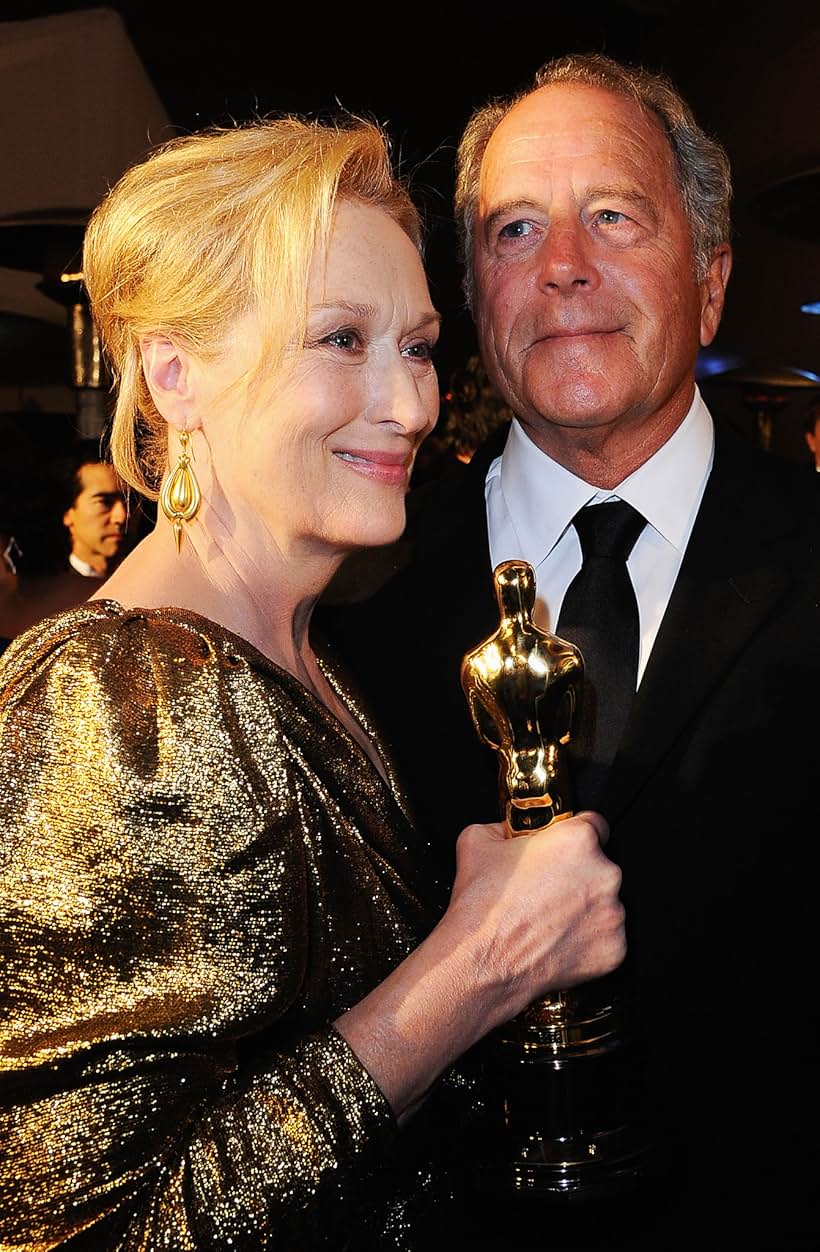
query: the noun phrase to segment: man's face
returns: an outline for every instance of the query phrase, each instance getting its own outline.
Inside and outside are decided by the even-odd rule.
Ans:
[[[691,233],[676,186],[672,155],[659,125],[630,101],[598,88],[566,84],[540,88],[512,109],[493,134],[483,160],[473,257],[477,329],[487,369],[535,443],[561,460],[561,446],[595,429],[616,427],[651,454],[675,429],[692,403],[697,346],[710,343],[718,327],[729,266],[728,248],[715,258],[706,281],[695,282]]]
[[[90,463],[82,466],[79,472],[81,488],[72,506],[64,514],[63,521],[71,534],[73,554],[103,575],[106,571],[109,563],[119,552],[124,541],[127,515],[122,487],[112,467],[102,463]]]

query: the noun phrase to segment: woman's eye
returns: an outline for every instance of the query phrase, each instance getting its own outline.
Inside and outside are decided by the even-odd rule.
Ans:
[[[528,236],[532,229],[532,223],[522,220],[517,220],[502,227],[499,233],[499,237],[504,238],[522,238]]]
[[[424,361],[431,361],[433,358],[434,346],[430,341],[423,340],[406,346],[402,350],[402,355],[412,359]]]
[[[325,337],[322,342],[338,348],[344,351],[350,351],[359,349],[362,345],[361,336],[355,331],[349,329],[336,331]]]

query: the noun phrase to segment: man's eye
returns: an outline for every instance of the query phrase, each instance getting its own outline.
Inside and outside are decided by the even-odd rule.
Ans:
[[[619,211],[605,209],[598,212],[598,219],[603,225],[617,224],[626,219],[626,215]]]
[[[507,224],[499,231],[499,237],[504,238],[520,238],[528,236],[532,229],[532,223],[523,220],[519,220]]]

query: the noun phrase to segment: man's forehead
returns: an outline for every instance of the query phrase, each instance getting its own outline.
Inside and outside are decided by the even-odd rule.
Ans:
[[[105,463],[86,462],[80,468],[80,480],[82,487],[82,491],[104,494],[122,494],[122,486],[112,466]]]
[[[576,83],[549,85],[532,92],[510,110],[490,137],[481,166],[481,194],[493,198],[503,182],[532,174],[554,162],[578,163],[579,169],[597,162],[636,176],[646,171],[649,163],[673,177],[671,150],[659,122],[632,100],[605,89]]]

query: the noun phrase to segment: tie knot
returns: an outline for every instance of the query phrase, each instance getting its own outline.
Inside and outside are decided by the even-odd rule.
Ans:
[[[625,562],[646,523],[644,517],[625,501],[616,500],[602,504],[584,507],[572,519],[580,540],[584,561],[592,557],[614,558]]]

